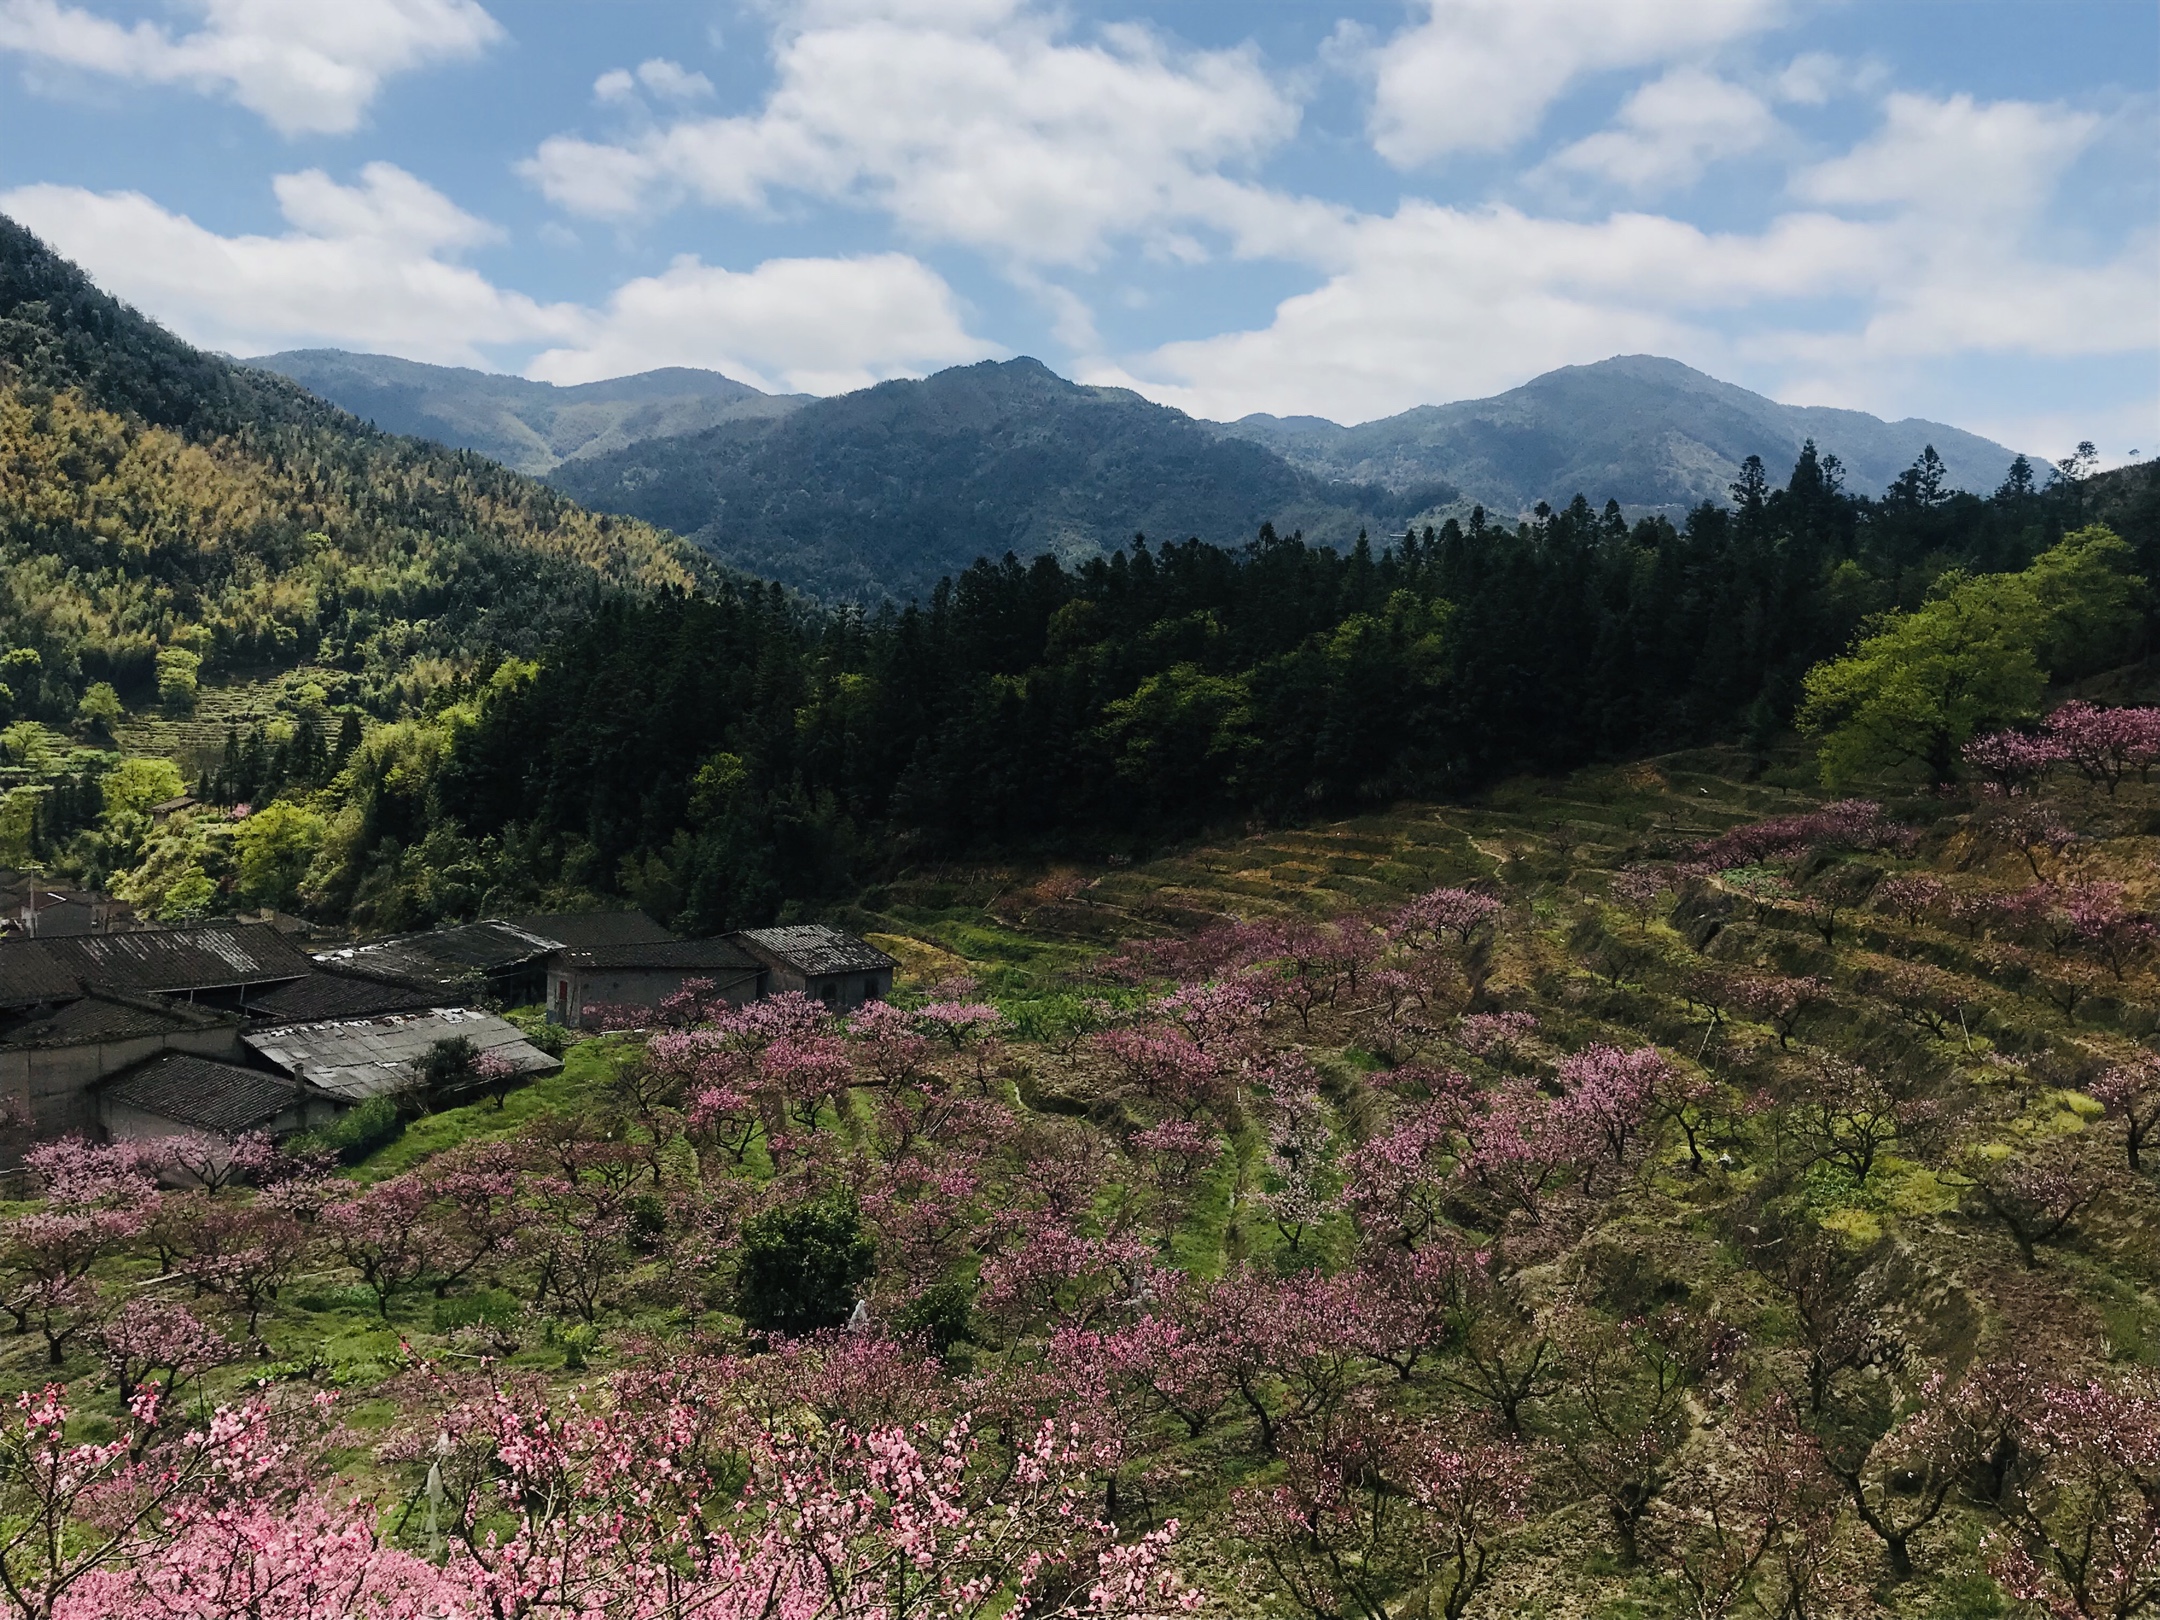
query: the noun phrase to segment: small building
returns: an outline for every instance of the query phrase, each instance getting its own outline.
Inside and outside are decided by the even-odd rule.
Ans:
[[[327,1098],[311,1098],[303,1088],[284,1076],[179,1052],[166,1052],[111,1075],[97,1087],[99,1120],[109,1141],[139,1141],[188,1134],[217,1138],[228,1143],[253,1130],[280,1136],[329,1121],[336,1108]]]
[[[58,1004],[19,1009],[0,1023],[0,1094],[28,1119],[33,1135],[42,1138],[94,1130],[99,1122],[96,1089],[100,1082],[134,1065],[170,1052],[212,1059],[240,1058],[241,1019],[235,1013],[99,989]]]
[[[99,891],[41,884],[34,880],[11,888],[0,900],[0,937],[30,939],[50,939],[133,929],[137,920],[132,906]]]
[[[596,948],[674,938],[641,912],[585,912],[492,919],[318,953],[314,962],[325,969],[357,973],[431,992],[437,1003],[485,997],[503,1005],[539,1004],[546,992],[546,961],[553,953],[568,948]]]
[[[529,1077],[559,1071],[562,1061],[531,1045],[517,1029],[499,1017],[467,1008],[436,1007],[424,1010],[353,1019],[336,1019],[245,1031],[240,1038],[250,1053],[289,1079],[325,1096],[341,1107],[402,1092],[412,1084],[415,1066],[438,1041],[462,1036],[483,1053],[493,1053],[511,1065],[513,1073]]]
[[[549,1021],[574,1027],[582,1023],[588,1010],[599,1006],[652,1008],[693,981],[710,983],[708,998],[738,1004],[757,998],[765,964],[730,938],[696,941],[664,940],[558,951],[547,960]]]
[[[750,930],[731,936],[763,966],[758,993],[763,996],[791,990],[804,993],[838,1011],[850,1011],[866,1002],[890,996],[897,960],[854,934],[819,923]]]

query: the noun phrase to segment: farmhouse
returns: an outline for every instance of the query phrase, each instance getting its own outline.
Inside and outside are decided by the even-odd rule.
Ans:
[[[710,985],[705,998],[740,1004],[757,998],[766,966],[732,939],[722,938],[699,941],[670,940],[559,951],[548,958],[548,1017],[552,1022],[574,1026],[583,1022],[588,1012],[605,1007],[653,1008],[694,981]]]
[[[896,960],[855,935],[826,925],[812,924],[749,930],[732,936],[764,969],[758,989],[760,997],[790,990],[806,994],[841,1012],[890,996]]]

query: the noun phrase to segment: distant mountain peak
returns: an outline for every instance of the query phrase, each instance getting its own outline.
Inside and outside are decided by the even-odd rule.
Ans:
[[[504,374],[331,349],[309,349],[255,357],[245,364],[284,376],[384,429],[477,451],[523,472],[539,475],[576,456],[600,454],[640,440],[698,432],[725,421],[783,414],[801,404],[806,396],[772,396],[718,372],[690,367],[667,367],[615,378],[561,385]]]

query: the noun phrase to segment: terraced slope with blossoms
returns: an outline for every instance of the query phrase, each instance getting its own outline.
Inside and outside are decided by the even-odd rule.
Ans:
[[[1826,802],[1795,757],[1705,750],[1108,869],[955,870],[872,893],[860,916],[910,962],[900,995],[839,1022],[796,997],[735,1009],[682,996],[655,1026],[579,1036],[562,1074],[495,1100],[423,1116],[365,1156],[336,1136],[212,1169],[196,1145],[42,1148],[4,1234],[10,1413],[0,1585],[20,1614],[1251,1615],[2141,1614],[2160,1590],[2160,1331],[2151,1164],[2160,1147],[2153,901],[2155,711],[2072,705],[2032,732],[1974,741],[1975,783],[1956,795]],[[156,1188],[158,1162],[210,1171],[193,1191]]]

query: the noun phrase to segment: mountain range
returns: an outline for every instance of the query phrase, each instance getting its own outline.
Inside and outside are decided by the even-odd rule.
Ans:
[[[713,371],[678,366],[581,385],[559,386],[509,375],[418,363],[389,356],[310,348],[257,357],[247,364],[282,375],[384,430],[479,452],[519,472],[538,476],[575,457],[604,453],[643,439],[685,436],[735,419],[780,416],[809,401],[807,395],[770,395]]]
[[[1955,488],[1992,490],[2014,456],[2010,449],[1943,423],[1779,403],[1665,358],[1632,355],[1555,371],[1493,398],[1420,408],[1352,427],[1315,417],[1249,416],[1231,424],[1199,420],[1125,390],[1069,382],[1033,359],[987,362],[822,399],[766,394],[714,372],[675,368],[573,387],[326,349],[255,359],[382,428],[473,449],[537,473],[589,508],[630,515],[690,537],[727,564],[840,600],[915,595],[984,554],[1097,556],[1141,534],[1235,542],[1267,522],[1333,544],[1483,507],[1506,519],[1577,495],[1676,518],[1704,500],[1724,500],[1745,456],[1759,455],[1779,482],[1808,438],[1839,459],[1855,492],[1880,491],[1933,443]]]

